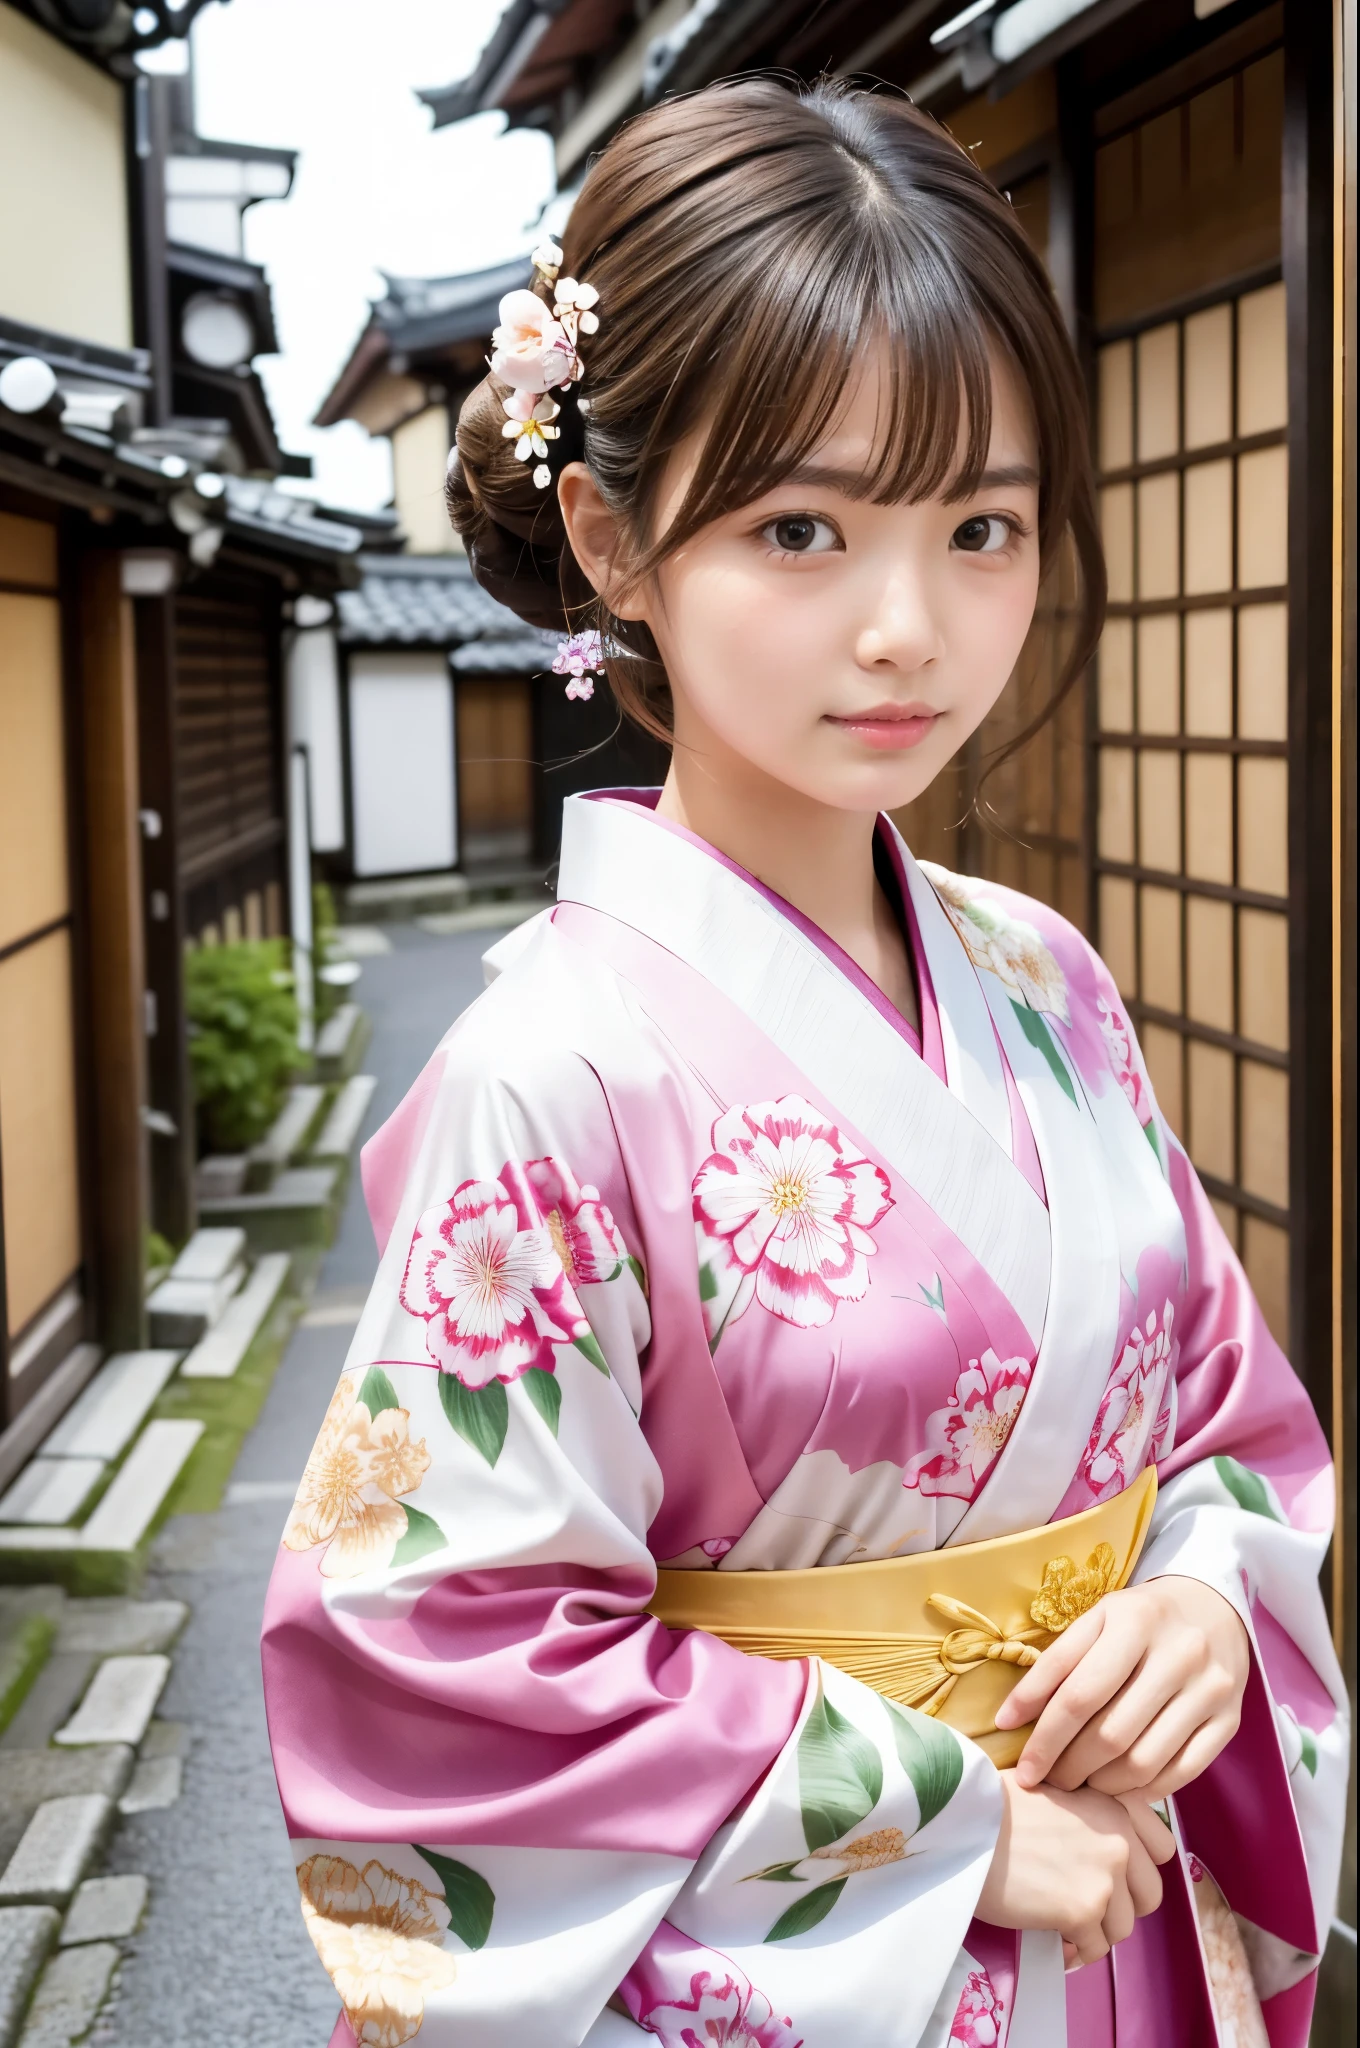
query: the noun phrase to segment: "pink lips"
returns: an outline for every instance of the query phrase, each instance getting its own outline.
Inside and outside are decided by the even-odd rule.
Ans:
[[[828,721],[876,750],[893,751],[907,750],[919,743],[931,730],[940,713],[924,705],[885,703],[855,714],[829,717]]]

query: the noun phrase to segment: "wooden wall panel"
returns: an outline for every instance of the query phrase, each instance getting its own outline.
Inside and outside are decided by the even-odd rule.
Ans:
[[[16,1335],[77,1270],[82,1260],[70,934],[61,928],[0,961],[0,1156],[3,1160],[3,1213],[8,1335]]]
[[[0,950],[67,913],[70,906],[68,867],[60,617],[56,599],[0,591]]]

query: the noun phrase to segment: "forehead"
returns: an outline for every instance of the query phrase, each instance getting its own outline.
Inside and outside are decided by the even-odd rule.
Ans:
[[[832,418],[807,455],[817,465],[867,474],[893,466],[893,450],[914,427],[903,417],[939,404],[934,378],[914,378],[910,367],[895,359],[889,344],[881,339],[866,353],[847,382]],[[1038,467],[1038,436],[1030,394],[1009,359],[1000,349],[989,351],[989,431],[986,449],[987,468]],[[957,396],[957,470],[965,468],[970,437],[970,408],[961,378]]]

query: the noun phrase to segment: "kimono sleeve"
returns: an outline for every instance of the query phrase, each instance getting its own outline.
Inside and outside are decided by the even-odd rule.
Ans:
[[[1186,1152],[1157,1107],[1139,1050],[1103,964],[1096,962],[1102,1006],[1129,1061],[1120,1081],[1151,1134],[1185,1226],[1185,1294],[1177,1313],[1175,1379],[1169,1430],[1158,1433],[1158,1504],[1135,1579],[1181,1574],[1209,1583],[1235,1606],[1252,1640],[1253,1661],[1238,1734],[1211,1768],[1176,1798],[1189,1847],[1211,1871],[1238,1918],[1267,2017],[1278,1998],[1282,2040],[1293,2024],[1292,2010],[1327,1938],[1339,1872],[1348,1764],[1348,1705],[1317,1580],[1333,1529],[1334,1481],[1328,1450],[1305,1389],[1277,1344]]]
[[[642,1428],[650,1260],[667,1252],[639,1241],[606,1095],[592,1061],[570,1048],[570,992],[554,1010],[555,1044],[527,1028],[508,972],[446,1041],[365,1163],[371,1207],[386,1242],[377,1279],[290,1515],[267,1601],[263,1654],[271,1742],[307,1928],[344,2006],[334,2042],[558,2048],[651,2033],[679,2042],[705,1996],[770,2024],[730,2040],[838,2042],[855,1967],[873,1957],[885,2013],[861,2040],[915,2044],[947,1985],[992,1852],[1000,1804],[993,1771],[981,1753],[955,1741],[942,1759],[873,1693],[836,1673],[744,1656],[707,1634],[670,1632],[645,1611],[656,1577],[646,1538],[663,1486]],[[663,1964],[677,1944],[694,1961],[681,1984]],[[746,1950],[771,1960],[768,1983],[747,1966]],[[803,1992],[814,2024],[785,2018]]]

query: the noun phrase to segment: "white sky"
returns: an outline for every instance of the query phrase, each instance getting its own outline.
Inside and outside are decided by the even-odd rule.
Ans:
[[[554,188],[549,139],[537,132],[501,133],[504,117],[492,113],[435,133],[413,88],[444,85],[468,72],[500,14],[505,0],[234,0],[204,10],[193,31],[197,126],[207,137],[296,148],[301,152],[291,198],[282,203],[259,203],[246,214],[246,254],[268,268],[282,353],[258,362],[286,449],[314,456],[317,495],[361,510],[390,502],[391,482],[386,441],[373,441],[353,422],[320,432],[308,424],[367,319],[368,301],[382,290],[377,271],[434,276],[482,268],[533,245],[535,216]]]

